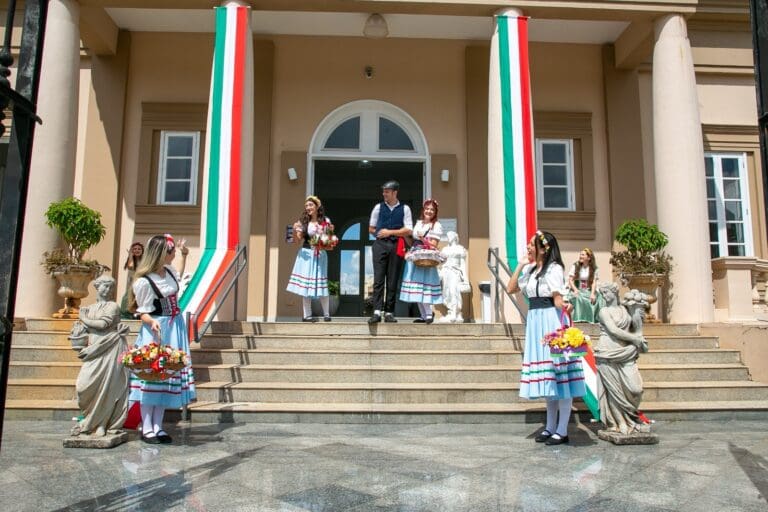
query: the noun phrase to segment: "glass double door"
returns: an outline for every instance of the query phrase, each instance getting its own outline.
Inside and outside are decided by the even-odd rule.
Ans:
[[[423,162],[374,162],[316,160],[315,165],[315,193],[322,201],[327,215],[332,221],[341,243],[333,250],[328,253],[328,274],[330,280],[340,281],[340,303],[336,316],[362,316],[370,313],[366,308],[366,299],[370,299],[373,282],[373,272],[371,252],[373,238],[367,231],[371,211],[376,204],[382,201],[381,186],[384,182],[394,179],[400,183],[399,200],[411,207],[415,222],[423,198],[424,166]]]

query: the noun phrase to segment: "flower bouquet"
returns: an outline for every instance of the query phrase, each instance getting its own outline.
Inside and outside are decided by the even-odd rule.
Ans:
[[[574,327],[563,326],[555,331],[546,335],[541,342],[549,346],[551,357],[561,359],[568,359],[576,357],[584,357],[588,352],[590,344],[590,337],[578,328]]]
[[[310,246],[314,247],[316,254],[323,250],[333,250],[339,242],[338,238],[334,233],[333,227],[327,220],[318,225],[318,228],[315,234],[310,238],[309,242]]]
[[[120,356],[120,362],[140,379],[148,381],[164,381],[189,364],[189,358],[185,352],[174,348],[169,345],[162,346],[154,341],[146,345],[123,352]]]

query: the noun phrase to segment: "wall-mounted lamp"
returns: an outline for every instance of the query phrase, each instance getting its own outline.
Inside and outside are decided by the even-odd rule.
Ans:
[[[388,36],[388,27],[385,19],[381,14],[374,13],[369,16],[364,24],[363,33],[365,37],[372,38],[384,38]]]
[[[298,177],[297,172],[295,168],[292,167],[287,169],[287,171],[288,177],[290,181],[294,181],[298,179]]]
[[[441,181],[446,183],[449,182],[450,177],[450,173],[448,169],[444,169],[441,171],[440,178],[441,176]]]

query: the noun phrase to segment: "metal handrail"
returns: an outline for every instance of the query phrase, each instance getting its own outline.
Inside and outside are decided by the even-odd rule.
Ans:
[[[235,290],[235,303],[234,308],[237,312],[237,286],[239,278],[242,273],[247,266],[247,255],[246,246],[242,246],[238,245],[236,255],[226,268],[214,285],[210,292],[203,299],[195,312],[187,312],[187,325],[192,326],[193,340],[198,343],[208,330],[216,315],[234,286]],[[238,266],[233,277],[228,281],[225,289],[219,300],[216,303],[208,319],[199,330],[195,319],[201,314],[212,300],[217,297],[217,292],[225,282],[225,279],[236,264]]]
[[[510,279],[513,274],[508,265],[500,258],[498,248],[489,248],[488,251],[487,265],[493,277],[494,283],[494,292],[495,316],[497,320],[500,315],[499,307],[500,301],[498,300],[500,296],[499,289],[503,290],[519,313],[524,325],[526,320],[525,314],[520,307],[513,294],[508,291],[506,287],[502,283],[499,273],[499,268],[503,269]]]

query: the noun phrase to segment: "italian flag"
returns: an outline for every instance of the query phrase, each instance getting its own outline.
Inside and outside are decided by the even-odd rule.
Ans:
[[[600,387],[601,382],[597,371],[595,357],[591,346],[588,346],[587,353],[583,358],[583,372],[585,380],[586,393],[583,398],[586,405],[595,420],[601,421],[599,405]]]
[[[251,189],[252,163],[252,151],[251,147],[253,82],[252,77],[252,42],[249,7],[229,5],[215,8],[215,39],[205,147],[203,197],[201,224],[201,237],[202,255],[191,281],[179,300],[182,311],[196,313],[207,295],[217,295],[221,290],[214,292],[214,287],[236,255],[238,245],[247,243],[249,223],[242,224],[240,219],[249,219],[251,205],[247,199]],[[199,326],[207,319],[216,300],[216,296],[192,320]]]
[[[525,257],[524,248],[537,229],[535,175],[533,155],[533,130],[528,45],[528,17],[498,15],[496,19],[497,34],[492,38],[497,47],[493,49],[491,66],[499,66],[498,94],[491,94],[491,98],[498,98],[498,104],[488,106],[500,114],[496,122],[489,123],[489,145],[501,149],[489,154],[489,159],[502,160],[489,162],[490,168],[503,170],[503,187],[505,220],[504,247],[509,267],[514,270],[520,260]]]

